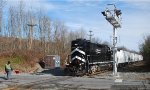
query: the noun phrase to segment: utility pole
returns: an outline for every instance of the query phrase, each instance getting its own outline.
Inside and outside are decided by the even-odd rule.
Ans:
[[[91,58],[89,58],[87,67],[88,69],[87,70],[89,70],[89,61],[91,61],[91,59],[93,64],[92,54],[91,56],[91,54],[92,46],[91,48],[91,43],[92,37],[94,34],[93,35],[91,30],[88,32],[91,34],[88,35],[90,40],[90,46],[89,51],[90,49],[89,53],[89,57]],[[87,71],[87,72],[88,72],[89,71]]]
[[[121,18],[120,17],[122,13],[120,9],[119,11],[114,4],[108,4],[106,5],[113,6],[113,9],[110,9],[106,8],[106,10],[102,12],[103,16],[105,16],[105,18],[113,27],[113,48],[112,46],[113,54],[113,75],[117,76],[115,75],[117,75],[117,62],[118,64],[116,56],[117,46],[116,48],[117,41],[116,30],[117,28],[121,28],[121,23],[120,25]]]
[[[33,27],[38,25],[34,24],[33,25],[31,21],[31,24],[26,24],[30,27],[29,32],[29,37],[28,46],[28,50],[31,50],[32,49],[32,45],[33,39],[32,40],[33,36],[32,38],[33,34]]]
[[[94,34],[93,35],[91,29],[89,32],[90,32],[89,36],[88,34],[90,41],[91,42],[92,37]]]

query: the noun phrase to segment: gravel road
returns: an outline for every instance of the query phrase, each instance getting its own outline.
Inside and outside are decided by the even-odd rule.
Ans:
[[[48,73],[40,74],[24,74],[14,75],[12,76],[12,80],[5,80],[4,75],[1,74],[0,77],[0,89],[5,90],[101,90],[99,89],[108,90],[123,90],[121,89],[128,90],[133,90],[137,89],[142,90],[150,90],[150,74],[149,72],[145,73],[140,73],[134,72],[126,73],[120,72],[119,71],[118,76],[113,76],[111,71],[92,76],[75,77],[69,76],[65,76],[61,74],[60,76]]]

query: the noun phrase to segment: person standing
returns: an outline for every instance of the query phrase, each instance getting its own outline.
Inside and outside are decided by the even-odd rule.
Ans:
[[[5,71],[7,75],[7,80],[9,80],[11,76],[12,68],[9,60],[6,65],[5,63]]]

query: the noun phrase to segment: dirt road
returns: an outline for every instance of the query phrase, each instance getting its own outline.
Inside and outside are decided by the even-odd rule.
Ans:
[[[94,90],[92,89],[97,90],[101,89],[106,90],[123,90],[121,89],[128,90],[138,90],[136,89],[143,90],[150,90],[150,72],[118,72],[118,76],[113,76],[111,71],[92,76],[75,77],[71,76],[65,76],[62,71],[57,69],[58,70],[53,71],[49,70],[46,70],[40,73],[31,74],[23,73],[15,75],[12,75],[12,79],[10,80],[5,80],[5,76],[4,74],[0,74],[0,90]]]

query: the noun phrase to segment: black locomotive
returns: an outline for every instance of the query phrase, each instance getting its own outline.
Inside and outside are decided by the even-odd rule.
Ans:
[[[66,69],[74,75],[82,75],[86,73],[93,73],[101,69],[101,68],[106,66],[107,67],[112,65],[112,59],[111,50],[109,46],[108,45],[93,43],[88,40],[84,39],[76,39],[71,42],[71,53],[70,57],[71,55],[69,62],[66,66]]]

